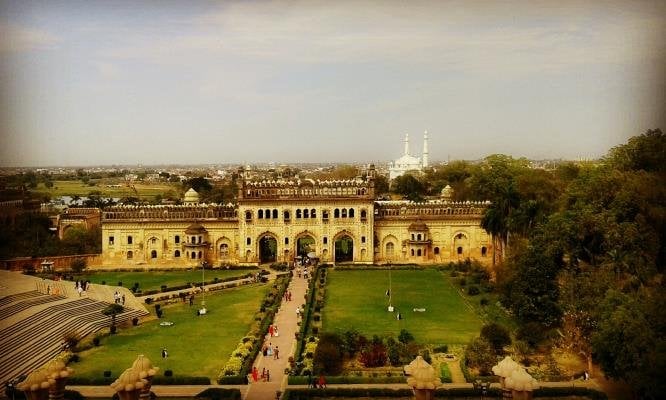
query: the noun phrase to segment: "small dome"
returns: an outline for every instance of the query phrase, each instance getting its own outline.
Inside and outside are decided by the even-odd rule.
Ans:
[[[195,223],[189,226],[188,226],[185,232],[187,234],[195,234],[204,233],[208,231],[200,224],[196,223]]]
[[[189,204],[194,204],[199,202],[199,194],[192,188],[191,188],[185,193],[184,198],[184,203]]]
[[[418,220],[409,225],[408,230],[411,231],[427,231],[428,229],[427,225],[423,222],[419,220]]]
[[[454,192],[450,185],[447,184],[441,191],[441,196],[443,199],[450,200],[452,197]]]

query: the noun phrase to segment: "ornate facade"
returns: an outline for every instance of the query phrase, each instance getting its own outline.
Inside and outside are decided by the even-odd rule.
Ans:
[[[368,180],[318,181],[313,180],[248,182],[243,180],[239,187],[237,205],[199,204],[196,192],[188,191],[183,205],[167,206],[116,206],[104,210],[102,218],[103,239],[103,263],[107,265],[192,266],[204,261],[216,265],[227,263],[253,265],[274,262],[292,262],[296,256],[305,255],[317,257],[323,262],[348,262],[360,264],[385,263],[438,263],[470,258],[490,263],[490,237],[479,225],[487,203],[458,203],[449,201],[450,192],[443,191],[443,198],[422,203],[402,201],[375,201],[374,186],[374,167],[371,166]]]

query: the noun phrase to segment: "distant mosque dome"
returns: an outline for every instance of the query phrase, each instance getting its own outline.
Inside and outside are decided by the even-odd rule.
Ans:
[[[399,158],[393,162],[391,164],[389,168],[389,179],[392,180],[403,175],[408,171],[414,170],[419,171],[428,166],[428,134],[426,130],[424,136],[423,153],[423,157],[412,156],[409,151],[409,134],[406,134],[404,141],[404,154]]]
[[[199,203],[200,200],[199,195],[193,188],[191,188],[185,193],[184,198],[184,204],[195,204]]]
[[[451,187],[451,186],[447,184],[441,191],[441,198],[445,200],[449,200],[449,202],[452,198],[454,191]]]

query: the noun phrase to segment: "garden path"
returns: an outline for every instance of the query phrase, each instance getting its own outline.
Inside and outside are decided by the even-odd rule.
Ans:
[[[454,361],[446,361],[447,365],[451,374],[452,384],[465,384],[466,382],[464,375],[460,366],[460,360]]]
[[[285,368],[289,367],[288,358],[294,355],[296,347],[295,333],[300,329],[298,322],[301,318],[297,316],[296,309],[303,304],[309,281],[294,275],[288,288],[292,295],[292,301],[283,301],[274,319],[274,325],[278,326],[279,337],[267,337],[266,344],[279,348],[279,360],[272,357],[264,357],[261,351],[254,363],[260,374],[265,367],[270,373],[270,381],[266,382],[261,381],[253,382],[251,377],[245,400],[260,400],[275,399],[277,391],[284,391],[287,385],[287,377],[284,373]]]

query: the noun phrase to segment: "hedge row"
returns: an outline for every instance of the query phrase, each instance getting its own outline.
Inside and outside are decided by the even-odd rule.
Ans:
[[[302,361],[303,357],[302,353],[307,339],[306,334],[308,330],[310,322],[310,318],[314,307],[314,299],[316,292],[316,284],[320,277],[321,271],[326,269],[326,264],[315,266],[313,276],[309,281],[306,301],[302,316],[298,340],[296,350],[294,354],[298,357],[298,361]]]
[[[554,397],[577,396],[585,397],[594,400],[604,400],[608,399],[607,395],[603,392],[588,388],[582,387],[545,387],[536,390],[532,393],[534,397]]]
[[[164,294],[153,297],[146,297],[143,301],[147,304],[151,304],[152,302],[168,300],[173,299],[180,299],[180,294],[177,293],[167,292],[162,293]],[[246,280],[226,284],[221,286],[207,288],[207,292],[211,292],[213,291],[236,287],[249,284],[255,282],[252,280]],[[160,293],[160,291],[149,291],[151,292]],[[188,286],[184,288],[189,288],[192,286]],[[235,277],[234,281],[238,279]],[[149,292],[143,293],[145,294]]]
[[[210,385],[211,381],[209,377],[191,376],[174,376],[176,377],[155,376],[153,379],[152,384],[161,385]],[[67,384],[72,385],[80,385],[85,386],[89,385],[96,386],[104,386],[109,385],[115,381],[118,377],[83,377],[73,376],[68,378]]]
[[[272,322],[276,311],[279,307],[284,294],[289,284],[290,278],[290,274],[286,274],[277,278],[274,285],[278,291],[274,294],[272,304],[264,309],[264,314],[259,326],[258,330],[254,335],[256,339],[251,351],[242,361],[242,366],[238,375],[224,375],[224,369],[217,380],[218,384],[225,384],[229,385],[234,384],[247,384],[247,376],[251,369],[253,363],[261,350],[263,343],[263,338],[267,335],[269,326]],[[262,308],[272,292],[271,290],[262,301]],[[237,358],[232,354],[230,359]]]
[[[159,376],[155,376],[153,379],[152,384],[157,385],[210,385],[211,381],[209,377],[195,376],[177,376],[173,377]]]
[[[287,389],[283,398],[285,400],[303,400],[315,397],[323,397],[327,398],[340,397],[352,398],[365,397],[371,398],[380,397],[396,397],[413,398],[413,391],[409,389],[360,388],[359,388],[331,388],[327,389]],[[534,397],[561,397],[578,396],[595,400],[606,400],[607,396],[602,392],[587,388],[563,387],[561,388],[544,388],[534,391]],[[475,398],[481,395],[479,389],[469,388],[440,388],[435,391],[435,398]],[[502,391],[498,388],[489,388],[484,396],[485,398],[502,398]]]
[[[396,376],[380,376],[376,377],[356,376],[327,376],[325,377],[327,384],[395,384],[406,383],[406,377],[401,375]],[[307,376],[288,376],[288,385],[307,385],[309,377]]]
[[[194,397],[199,399],[222,400],[241,400],[241,393],[239,389],[230,389],[214,388],[210,388],[201,392]]]
[[[363,397],[369,398],[384,397],[392,397],[413,398],[413,391],[410,389],[397,389],[369,388],[362,388],[346,389],[332,388],[330,389],[287,389],[284,394],[283,400],[305,400],[317,397],[321,398],[338,397],[356,398]]]

